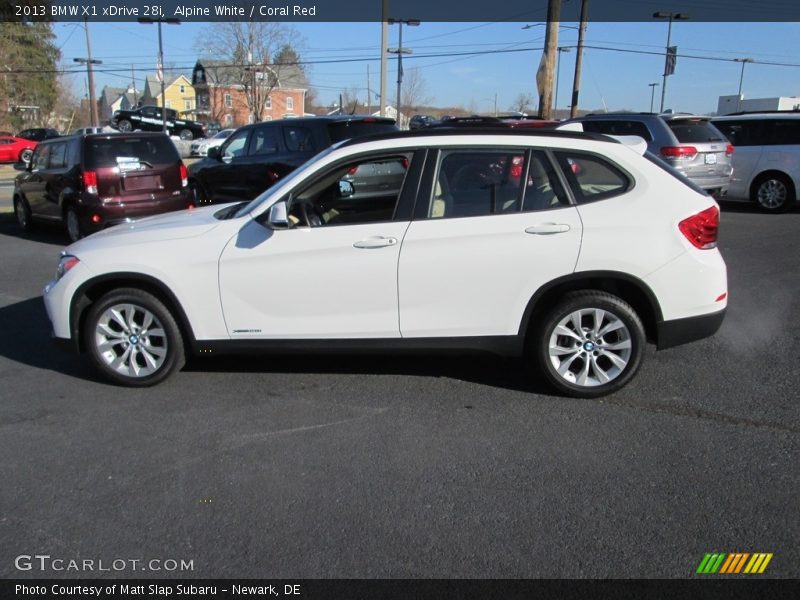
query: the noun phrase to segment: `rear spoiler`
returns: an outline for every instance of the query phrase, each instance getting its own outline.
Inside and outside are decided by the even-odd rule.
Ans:
[[[620,136],[616,135],[611,135],[605,134],[609,137],[616,140],[640,155],[644,155],[648,148],[647,143],[641,136],[625,135]],[[583,132],[584,130],[582,124],[579,122],[570,122],[555,128],[557,130]]]

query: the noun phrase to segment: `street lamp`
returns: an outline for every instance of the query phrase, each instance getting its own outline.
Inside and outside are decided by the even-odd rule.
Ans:
[[[647,84],[651,89],[650,113],[654,112],[653,111],[654,95],[655,87],[656,87],[660,84],[656,82],[652,83]]]
[[[652,17],[656,19],[668,19],[668,32],[665,56],[665,63],[661,95],[660,113],[664,111],[665,97],[667,85],[667,79],[668,75],[667,62],[669,58],[669,52],[671,40],[671,32],[672,22],[675,20],[688,20],[689,16],[684,13],[662,12],[660,11],[653,13]]]
[[[422,21],[415,19],[408,19],[406,20],[389,18],[387,21],[389,25],[397,23],[399,27],[398,47],[388,49],[389,53],[397,54],[398,58],[397,93],[396,103],[397,117],[397,122],[398,128],[401,124],[401,115],[400,111],[401,99],[401,91],[403,75],[402,60],[403,55],[412,53],[411,49],[404,48],[402,42],[402,30],[403,24],[410,26],[419,26]]]
[[[180,23],[180,20],[176,18],[161,18],[155,19],[148,17],[139,17],[137,21],[141,24],[149,24],[158,23],[158,29],[159,55],[158,64],[161,70],[161,90],[162,112],[162,129],[163,133],[167,134],[166,98],[165,100],[165,82],[163,52],[162,31],[162,23],[172,24],[176,25]]]
[[[737,112],[741,111],[741,104],[742,92],[744,69],[746,64],[749,63],[754,62],[754,59],[750,58],[735,58],[734,61],[743,63],[742,64],[739,85],[737,99]]]
[[[557,47],[557,52],[556,79],[556,83],[554,103],[554,117],[558,118],[557,117],[558,103],[558,95],[560,75],[560,58],[562,53],[566,52],[570,52],[570,47]]]

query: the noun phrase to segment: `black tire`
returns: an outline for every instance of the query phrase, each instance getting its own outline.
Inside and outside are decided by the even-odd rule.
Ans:
[[[539,327],[534,329],[529,344],[530,357],[549,384],[559,392],[570,397],[585,398],[595,398],[613,393],[626,385],[634,377],[642,362],[646,340],[642,321],[630,305],[616,296],[599,290],[584,290],[568,293],[544,316]],[[582,310],[588,311],[581,318],[581,342],[575,337],[558,335],[555,330],[564,320]],[[601,333],[613,323],[623,325],[619,328],[608,330],[603,336],[594,336],[593,329]],[[595,308],[606,314],[600,318],[601,324],[595,324]],[[574,321],[569,321],[565,327],[574,333],[575,328]],[[553,350],[557,355],[551,356],[551,343],[554,339]],[[604,382],[601,373],[608,377],[608,381]],[[563,375],[559,373],[559,366],[565,370]],[[626,349],[615,348],[627,345]]]
[[[29,148],[25,148],[20,154],[20,162],[26,163],[30,163],[30,161],[33,155],[33,150]]]
[[[118,130],[124,133],[131,132],[132,130],[132,125],[130,121],[125,119],[123,119],[118,122],[117,126]]]
[[[80,223],[80,219],[74,207],[72,205],[65,208],[63,217],[64,225],[67,235],[71,243],[76,242],[84,237],[85,233]]]
[[[796,201],[796,191],[790,178],[783,173],[765,173],[757,178],[754,182],[751,189],[751,200],[765,213],[784,213],[793,207]]]
[[[194,201],[196,206],[206,205],[211,203],[210,199],[206,193],[202,185],[198,181],[194,179],[189,179],[189,187],[192,193]]]
[[[182,140],[186,141],[193,140],[194,136],[190,129],[182,129],[179,133],[179,138]]]
[[[22,196],[15,196],[13,201],[16,220],[18,225],[22,232],[29,232],[33,230],[34,226],[31,209],[27,201]]]
[[[83,333],[85,345],[94,365],[104,377],[115,383],[129,387],[146,387],[158,384],[183,367],[186,361],[184,341],[178,325],[173,315],[163,302],[153,295],[140,289],[130,288],[123,288],[108,293],[90,307],[86,320]],[[157,334],[156,338],[150,339],[142,329],[132,332],[140,334],[135,345],[124,329],[120,328],[121,342],[102,350],[97,345],[103,341],[102,334],[96,334],[101,320],[106,320],[106,311],[118,305],[132,306],[139,311],[132,312],[135,325],[142,326],[146,310],[154,317],[151,326],[156,331],[163,331],[163,335]],[[145,358],[145,350],[149,350],[151,358],[161,360],[155,351],[163,351],[163,361],[150,373],[138,376],[126,374],[123,370],[134,371],[133,363],[137,363],[140,369],[149,368],[149,364]],[[130,367],[126,367],[125,361],[120,358],[132,345],[139,349],[135,356],[132,352],[127,356],[134,356],[133,361],[129,358]],[[119,370],[114,368],[111,363],[116,359],[122,360]],[[137,314],[141,317],[136,322]]]

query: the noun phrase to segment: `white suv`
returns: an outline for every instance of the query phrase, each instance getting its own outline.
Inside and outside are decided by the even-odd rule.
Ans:
[[[56,338],[86,353],[105,376],[127,386],[153,385],[183,366],[187,352],[203,355],[245,351],[352,350],[483,350],[508,355],[523,355],[560,393],[593,398],[623,387],[639,369],[647,340],[663,348],[712,335],[722,323],[727,296],[726,267],[716,245],[719,212],[715,201],[658,159],[607,136],[562,131],[422,130],[348,141],[329,148],[251,202],[198,209],[143,220],[102,231],[68,247],[43,295]],[[355,169],[371,176],[348,181]]]

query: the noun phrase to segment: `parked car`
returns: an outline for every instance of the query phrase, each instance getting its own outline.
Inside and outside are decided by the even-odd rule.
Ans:
[[[193,206],[188,187],[187,172],[171,140],[163,134],[143,133],[125,134],[116,133],[66,137],[44,141],[37,146],[29,165],[19,165],[24,171],[15,178],[13,203],[18,225],[24,231],[29,231],[39,220],[63,223],[71,241],[75,241],[95,231],[134,219]]]
[[[561,124],[559,120],[545,119],[537,117],[524,115],[508,115],[498,117],[499,119],[513,128],[554,128]]]
[[[409,129],[413,130],[431,126],[439,122],[439,121],[430,115],[415,115],[410,118],[409,124]]]
[[[241,127],[220,146],[209,150],[206,158],[189,165],[190,184],[195,193],[198,204],[244,200],[251,200],[319,152],[335,143],[351,138],[372,134],[397,131],[393,119],[344,115],[340,116],[299,118],[265,122]]]
[[[134,110],[121,110],[115,111],[110,122],[110,126],[125,133],[135,130],[159,132],[163,132],[163,108],[156,106],[145,106]],[[186,119],[179,119],[176,110],[166,108],[166,118],[167,132],[171,135],[175,135],[184,140],[190,140],[205,137],[205,130],[201,123]]]
[[[0,163],[13,163],[20,162],[24,163],[29,162],[37,142],[26,139],[13,136],[0,136]]]
[[[719,212],[714,200],[654,155],[641,155],[610,137],[564,131],[534,130],[484,133],[476,130],[440,129],[387,134],[351,140],[327,149],[254,200],[152,218],[111,229],[69,246],[60,258],[56,276],[45,288],[44,300],[56,340],[83,351],[106,378],[128,387],[154,385],[182,367],[187,354],[213,355],[245,351],[394,351],[481,350],[526,357],[525,370],[539,371],[556,390],[570,396],[597,397],[620,389],[633,378],[644,358],[647,340],[664,348],[712,335],[722,322],[727,301],[726,267],[716,246]],[[397,160],[409,162],[401,187],[394,186],[394,174],[386,174],[385,194],[375,201],[351,202],[354,184],[342,180],[353,170]],[[523,156],[522,177],[512,177],[518,156]]]
[[[209,148],[220,146],[236,129],[224,129],[209,138],[202,138],[191,143],[190,150],[190,156],[206,156]]]
[[[60,137],[60,135],[57,130],[50,128],[29,128],[31,129],[26,129],[19,132],[16,137],[27,139],[31,141],[39,142],[48,139]]]
[[[736,149],[733,158],[734,171],[729,193],[732,197],[749,199],[766,212],[785,212],[795,205],[800,184],[800,112],[783,112],[767,113],[744,113],[713,118],[712,122],[730,141]]]
[[[731,181],[733,147],[724,136],[710,121],[710,117],[676,113],[602,113],[588,115],[568,121],[568,123],[581,123],[584,131],[622,136],[629,135],[639,136],[647,142],[649,151],[660,157],[703,189],[717,196],[724,196],[727,192]]]

